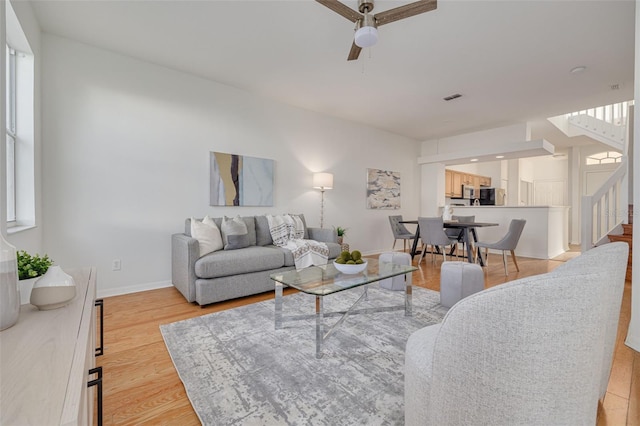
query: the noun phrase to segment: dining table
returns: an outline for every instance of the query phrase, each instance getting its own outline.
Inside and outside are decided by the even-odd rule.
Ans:
[[[469,263],[474,263],[474,259],[472,245],[470,242],[477,242],[477,237],[476,228],[498,226],[498,223],[486,222],[460,222],[452,220],[450,221],[444,221],[443,224],[444,228],[460,229],[461,233],[461,237],[459,241],[464,243],[466,248],[466,256]],[[420,230],[418,220],[404,220],[399,222],[403,224],[413,224],[417,225],[415,235],[410,253],[412,258],[421,253],[418,249],[418,241],[420,237]],[[480,252],[480,248],[476,248],[478,256],[477,257],[481,266],[485,266],[485,262]],[[435,248],[438,252],[439,248]]]

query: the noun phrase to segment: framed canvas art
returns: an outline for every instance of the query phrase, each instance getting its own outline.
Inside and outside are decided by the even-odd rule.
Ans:
[[[366,203],[368,209],[399,209],[401,204],[400,193],[400,172],[387,171],[371,168],[367,170],[367,192]]]
[[[273,206],[273,184],[274,160],[265,159],[240,155],[216,152],[210,152],[210,206]]]

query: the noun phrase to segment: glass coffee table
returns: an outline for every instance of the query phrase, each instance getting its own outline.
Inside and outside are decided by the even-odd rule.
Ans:
[[[340,272],[333,266],[333,262],[322,266],[312,266],[298,271],[294,270],[271,274],[270,278],[275,281],[275,329],[281,329],[283,321],[301,320],[315,317],[316,323],[316,358],[322,358],[322,344],[345,319],[351,314],[382,312],[405,309],[405,316],[412,316],[412,294],[411,281],[405,279],[405,305],[396,306],[355,309],[359,302],[367,299],[367,285],[387,278],[401,275],[405,275],[419,269],[412,266],[381,262],[375,259],[368,259],[367,267],[363,272],[356,274],[344,274]],[[285,285],[296,289],[302,292],[315,296],[315,314],[283,317],[283,289]],[[345,311],[335,312],[323,312],[323,297],[357,287],[364,287],[363,293],[350,308]],[[324,317],[342,315],[339,320],[324,333]]]

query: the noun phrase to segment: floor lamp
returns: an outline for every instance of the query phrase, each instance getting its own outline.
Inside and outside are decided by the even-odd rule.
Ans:
[[[321,193],[321,200],[320,223],[320,227],[323,228],[324,204],[324,191],[333,188],[333,174],[329,173],[314,173],[313,178],[313,188],[320,189]]]

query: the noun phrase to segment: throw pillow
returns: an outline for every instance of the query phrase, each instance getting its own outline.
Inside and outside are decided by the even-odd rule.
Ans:
[[[199,241],[199,256],[201,257],[209,253],[223,249],[223,244],[220,231],[212,219],[207,216],[201,221],[191,217],[191,236]]]
[[[247,247],[251,244],[250,243],[247,227],[243,219],[237,216],[232,219],[225,216],[222,220],[221,230],[222,232],[224,243],[224,250],[232,250]]]

